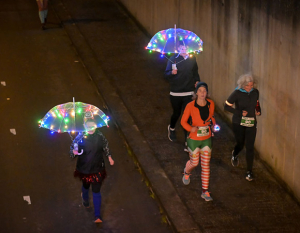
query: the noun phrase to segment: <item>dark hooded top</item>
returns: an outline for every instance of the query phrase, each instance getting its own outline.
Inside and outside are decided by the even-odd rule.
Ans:
[[[182,55],[175,54],[175,55],[171,57],[167,64],[167,66],[164,74],[165,78],[169,81],[170,85],[170,91],[173,92],[177,93],[190,92],[195,90],[195,82],[200,81],[200,77],[198,73],[198,68],[195,56],[189,57],[185,60]],[[172,64],[176,64],[177,68],[177,74],[175,75],[172,74]]]
[[[242,116],[242,111],[247,111],[248,113],[246,117],[254,117],[255,119],[255,126],[256,124],[256,117],[255,110],[257,103],[259,99],[259,92],[257,89],[253,88],[250,92],[247,92],[243,90],[237,89],[228,97],[227,101],[231,104],[235,104],[235,108],[234,108],[230,106],[225,103],[224,108],[224,110],[228,111],[232,113],[233,113],[232,122],[236,124],[240,124]],[[261,114],[261,110],[259,106],[259,111]]]
[[[105,170],[104,156],[111,156],[109,150],[108,143],[105,137],[97,128],[95,132],[94,132],[94,134],[88,134],[83,136],[78,142],[78,150],[80,153],[82,149],[83,150],[83,154],[79,155],[77,160],[76,169],[79,172],[83,174],[93,174],[101,172]]]

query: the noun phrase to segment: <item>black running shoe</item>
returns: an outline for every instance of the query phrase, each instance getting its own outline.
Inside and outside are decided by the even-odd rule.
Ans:
[[[173,130],[172,131],[169,124],[168,126],[168,136],[169,140],[173,142],[176,141],[176,134],[175,129]]]
[[[253,174],[251,171],[247,171],[246,178],[246,180],[251,181],[254,179]]]
[[[239,164],[239,162],[238,155],[234,155],[233,151],[234,153],[234,149],[232,152],[232,154],[231,163],[233,167],[237,167]]]

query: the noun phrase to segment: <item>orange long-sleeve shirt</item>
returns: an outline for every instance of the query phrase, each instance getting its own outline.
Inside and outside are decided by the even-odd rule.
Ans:
[[[187,104],[182,117],[181,120],[181,124],[185,130],[186,130],[191,133],[189,134],[189,138],[190,138],[194,140],[205,140],[211,137],[211,129],[209,126],[209,134],[206,136],[197,136],[197,131],[192,133],[191,130],[193,126],[199,127],[208,126],[211,124],[210,119],[211,119],[214,126],[216,123],[214,116],[214,113],[215,105],[213,101],[209,99],[205,99],[208,101],[209,107],[209,114],[208,118],[204,121],[202,120],[199,109],[195,106],[195,100]],[[188,122],[189,117],[193,118],[192,119],[192,127]]]

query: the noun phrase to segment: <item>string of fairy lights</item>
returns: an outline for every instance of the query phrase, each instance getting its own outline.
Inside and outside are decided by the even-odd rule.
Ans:
[[[148,44],[148,45],[144,48],[149,50],[149,53],[152,53],[154,51],[161,53],[161,57],[164,57],[166,55],[171,55],[172,53],[176,53],[178,52],[176,47],[176,38],[188,47],[187,52],[188,53],[189,53],[191,57],[193,53],[197,54],[203,51],[203,41],[194,33],[190,31],[181,29],[180,28],[176,29],[171,28],[169,29],[160,31],[154,35]]]
[[[67,132],[70,133],[81,132],[85,132],[86,130],[83,125],[83,118],[92,118],[95,123],[96,123],[98,127],[108,126],[109,117],[105,114],[98,108],[92,105],[79,102],[74,103],[70,102],[69,103],[58,105],[53,108],[38,122],[40,127],[49,129],[52,134],[56,132],[59,133]]]

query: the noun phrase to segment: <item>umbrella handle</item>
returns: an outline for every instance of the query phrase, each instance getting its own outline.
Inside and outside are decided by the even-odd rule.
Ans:
[[[83,154],[83,150],[82,148],[80,153],[77,154],[79,155]]]

